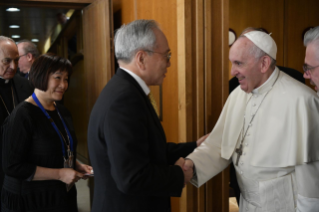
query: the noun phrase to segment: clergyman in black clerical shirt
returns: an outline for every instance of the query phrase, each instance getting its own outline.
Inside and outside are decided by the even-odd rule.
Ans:
[[[27,97],[31,95],[33,91],[31,87],[26,79],[19,76],[15,76],[17,70],[19,59],[19,55],[17,46],[13,40],[4,36],[0,36],[0,125],[1,127],[5,119],[10,115],[13,110],[20,102],[24,101]],[[0,171],[1,169],[0,178],[0,188],[2,188],[4,173],[2,169],[2,162],[0,162]],[[0,136],[0,145],[2,142],[2,136]],[[0,155],[3,151],[0,149]],[[0,147],[2,149],[2,144]]]

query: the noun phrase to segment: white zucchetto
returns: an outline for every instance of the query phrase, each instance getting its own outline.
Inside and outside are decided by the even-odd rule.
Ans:
[[[260,31],[251,31],[243,35],[253,42],[256,46],[262,50],[275,60],[276,60],[277,47],[275,42],[271,36],[270,35]]]

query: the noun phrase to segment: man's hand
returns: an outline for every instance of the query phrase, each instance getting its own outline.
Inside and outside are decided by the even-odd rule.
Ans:
[[[190,160],[185,160],[185,159],[181,157],[182,158],[180,158],[176,161],[174,165],[177,165],[181,167],[183,171],[184,175],[184,185],[186,185],[190,180],[193,176],[193,169],[188,167],[190,166],[189,165],[185,166],[185,163]]]
[[[202,142],[203,142],[207,139],[206,138],[211,134],[209,133],[205,135],[200,138],[196,141],[198,147]]]
[[[185,185],[191,180],[194,174],[194,165],[192,160],[188,159],[186,159],[184,164],[183,167],[185,181]]]
[[[183,170],[183,166],[185,162],[185,159],[181,157],[175,162],[174,166],[175,165],[176,165],[180,166]]]

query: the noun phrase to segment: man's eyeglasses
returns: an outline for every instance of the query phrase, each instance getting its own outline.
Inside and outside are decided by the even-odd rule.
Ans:
[[[28,55],[28,53],[26,54],[20,56],[19,54],[19,59],[24,56]]]
[[[319,67],[319,65],[317,66],[312,67],[307,65],[308,64],[304,64],[303,67],[304,72],[307,74],[308,74],[308,71],[311,71],[318,67]]]
[[[171,58],[172,53],[171,52],[165,53],[161,53],[148,50],[144,50],[144,51],[152,53],[156,53],[161,55],[165,57],[166,57],[167,62],[169,62]]]

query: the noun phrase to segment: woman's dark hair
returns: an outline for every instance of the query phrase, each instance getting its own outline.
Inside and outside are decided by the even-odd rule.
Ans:
[[[66,72],[68,73],[68,85],[70,80],[70,76],[72,73],[72,65],[70,61],[69,60],[50,53],[48,53],[40,56],[35,60],[31,67],[29,74],[29,80],[30,82],[33,86],[34,87],[43,91],[46,91],[48,87],[48,82],[49,76],[57,71]]]

